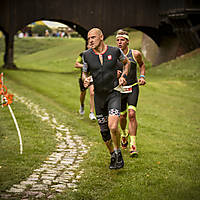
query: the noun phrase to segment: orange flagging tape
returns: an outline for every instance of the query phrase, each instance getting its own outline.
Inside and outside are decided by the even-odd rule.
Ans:
[[[4,106],[10,105],[13,101],[13,96],[12,94],[8,94],[7,91],[7,87],[4,85],[3,80],[3,73],[1,73],[0,76],[0,89],[1,101],[1,105]]]

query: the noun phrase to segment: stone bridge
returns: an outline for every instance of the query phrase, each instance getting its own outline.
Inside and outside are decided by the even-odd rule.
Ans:
[[[87,31],[93,27],[100,27],[103,31],[106,38],[118,29],[128,27],[142,31],[145,35],[142,50],[146,56],[148,56],[154,65],[170,60],[194,49],[200,47],[200,23],[199,19],[200,13],[200,1],[196,0],[99,0],[55,0],[57,1],[49,0],[0,0],[0,11],[1,15],[0,20],[0,29],[3,33],[5,37],[5,41],[4,68],[16,68],[13,57],[14,37],[18,30],[37,20],[49,20],[63,23],[74,29],[87,41]],[[156,52],[151,50],[156,46]]]

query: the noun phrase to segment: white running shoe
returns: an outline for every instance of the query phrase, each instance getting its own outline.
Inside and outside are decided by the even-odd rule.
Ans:
[[[80,107],[79,111],[80,115],[84,115],[85,114],[84,107],[85,106],[80,106]]]
[[[93,112],[92,111],[89,115],[90,120],[96,120],[96,118]]]

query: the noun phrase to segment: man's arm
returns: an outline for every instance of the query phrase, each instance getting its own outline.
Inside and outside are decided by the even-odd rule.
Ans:
[[[83,63],[82,57],[82,53],[81,53],[76,60],[75,65],[74,67],[77,68],[82,68],[83,66],[82,62]]]
[[[82,72],[82,81],[84,82],[88,77],[88,73],[86,72]]]
[[[82,80],[85,88],[87,88],[90,84],[92,76],[91,78],[91,75],[89,78],[88,76],[89,72],[88,74],[88,65],[86,61],[85,63],[84,56],[82,56],[83,65],[82,76]]]
[[[122,74],[120,78],[119,79],[119,85],[125,85],[127,83],[126,80],[129,70],[130,66],[130,62],[128,58],[125,56],[125,59],[122,61],[124,65]]]
[[[145,65],[142,59],[142,55],[141,52],[140,52],[136,50],[134,50],[133,53],[136,60],[139,66],[140,76],[139,80],[138,80],[140,85],[144,85],[146,84],[145,77]]]
[[[83,66],[84,65],[76,61],[75,66],[75,68],[82,68]]]
[[[92,82],[93,82],[92,76],[88,76],[88,73],[86,72],[82,72],[82,78],[84,85],[85,88],[89,87],[91,83]]]

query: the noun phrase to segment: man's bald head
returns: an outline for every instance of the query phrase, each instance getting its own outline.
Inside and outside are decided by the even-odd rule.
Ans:
[[[103,41],[104,37],[102,31],[98,28],[91,28],[93,29],[89,30],[88,35],[88,44],[92,47],[90,48],[96,49],[103,44]]]
[[[99,36],[103,36],[103,34],[101,30],[102,29],[97,28],[93,28],[89,30],[88,34],[93,33],[95,33]]]

